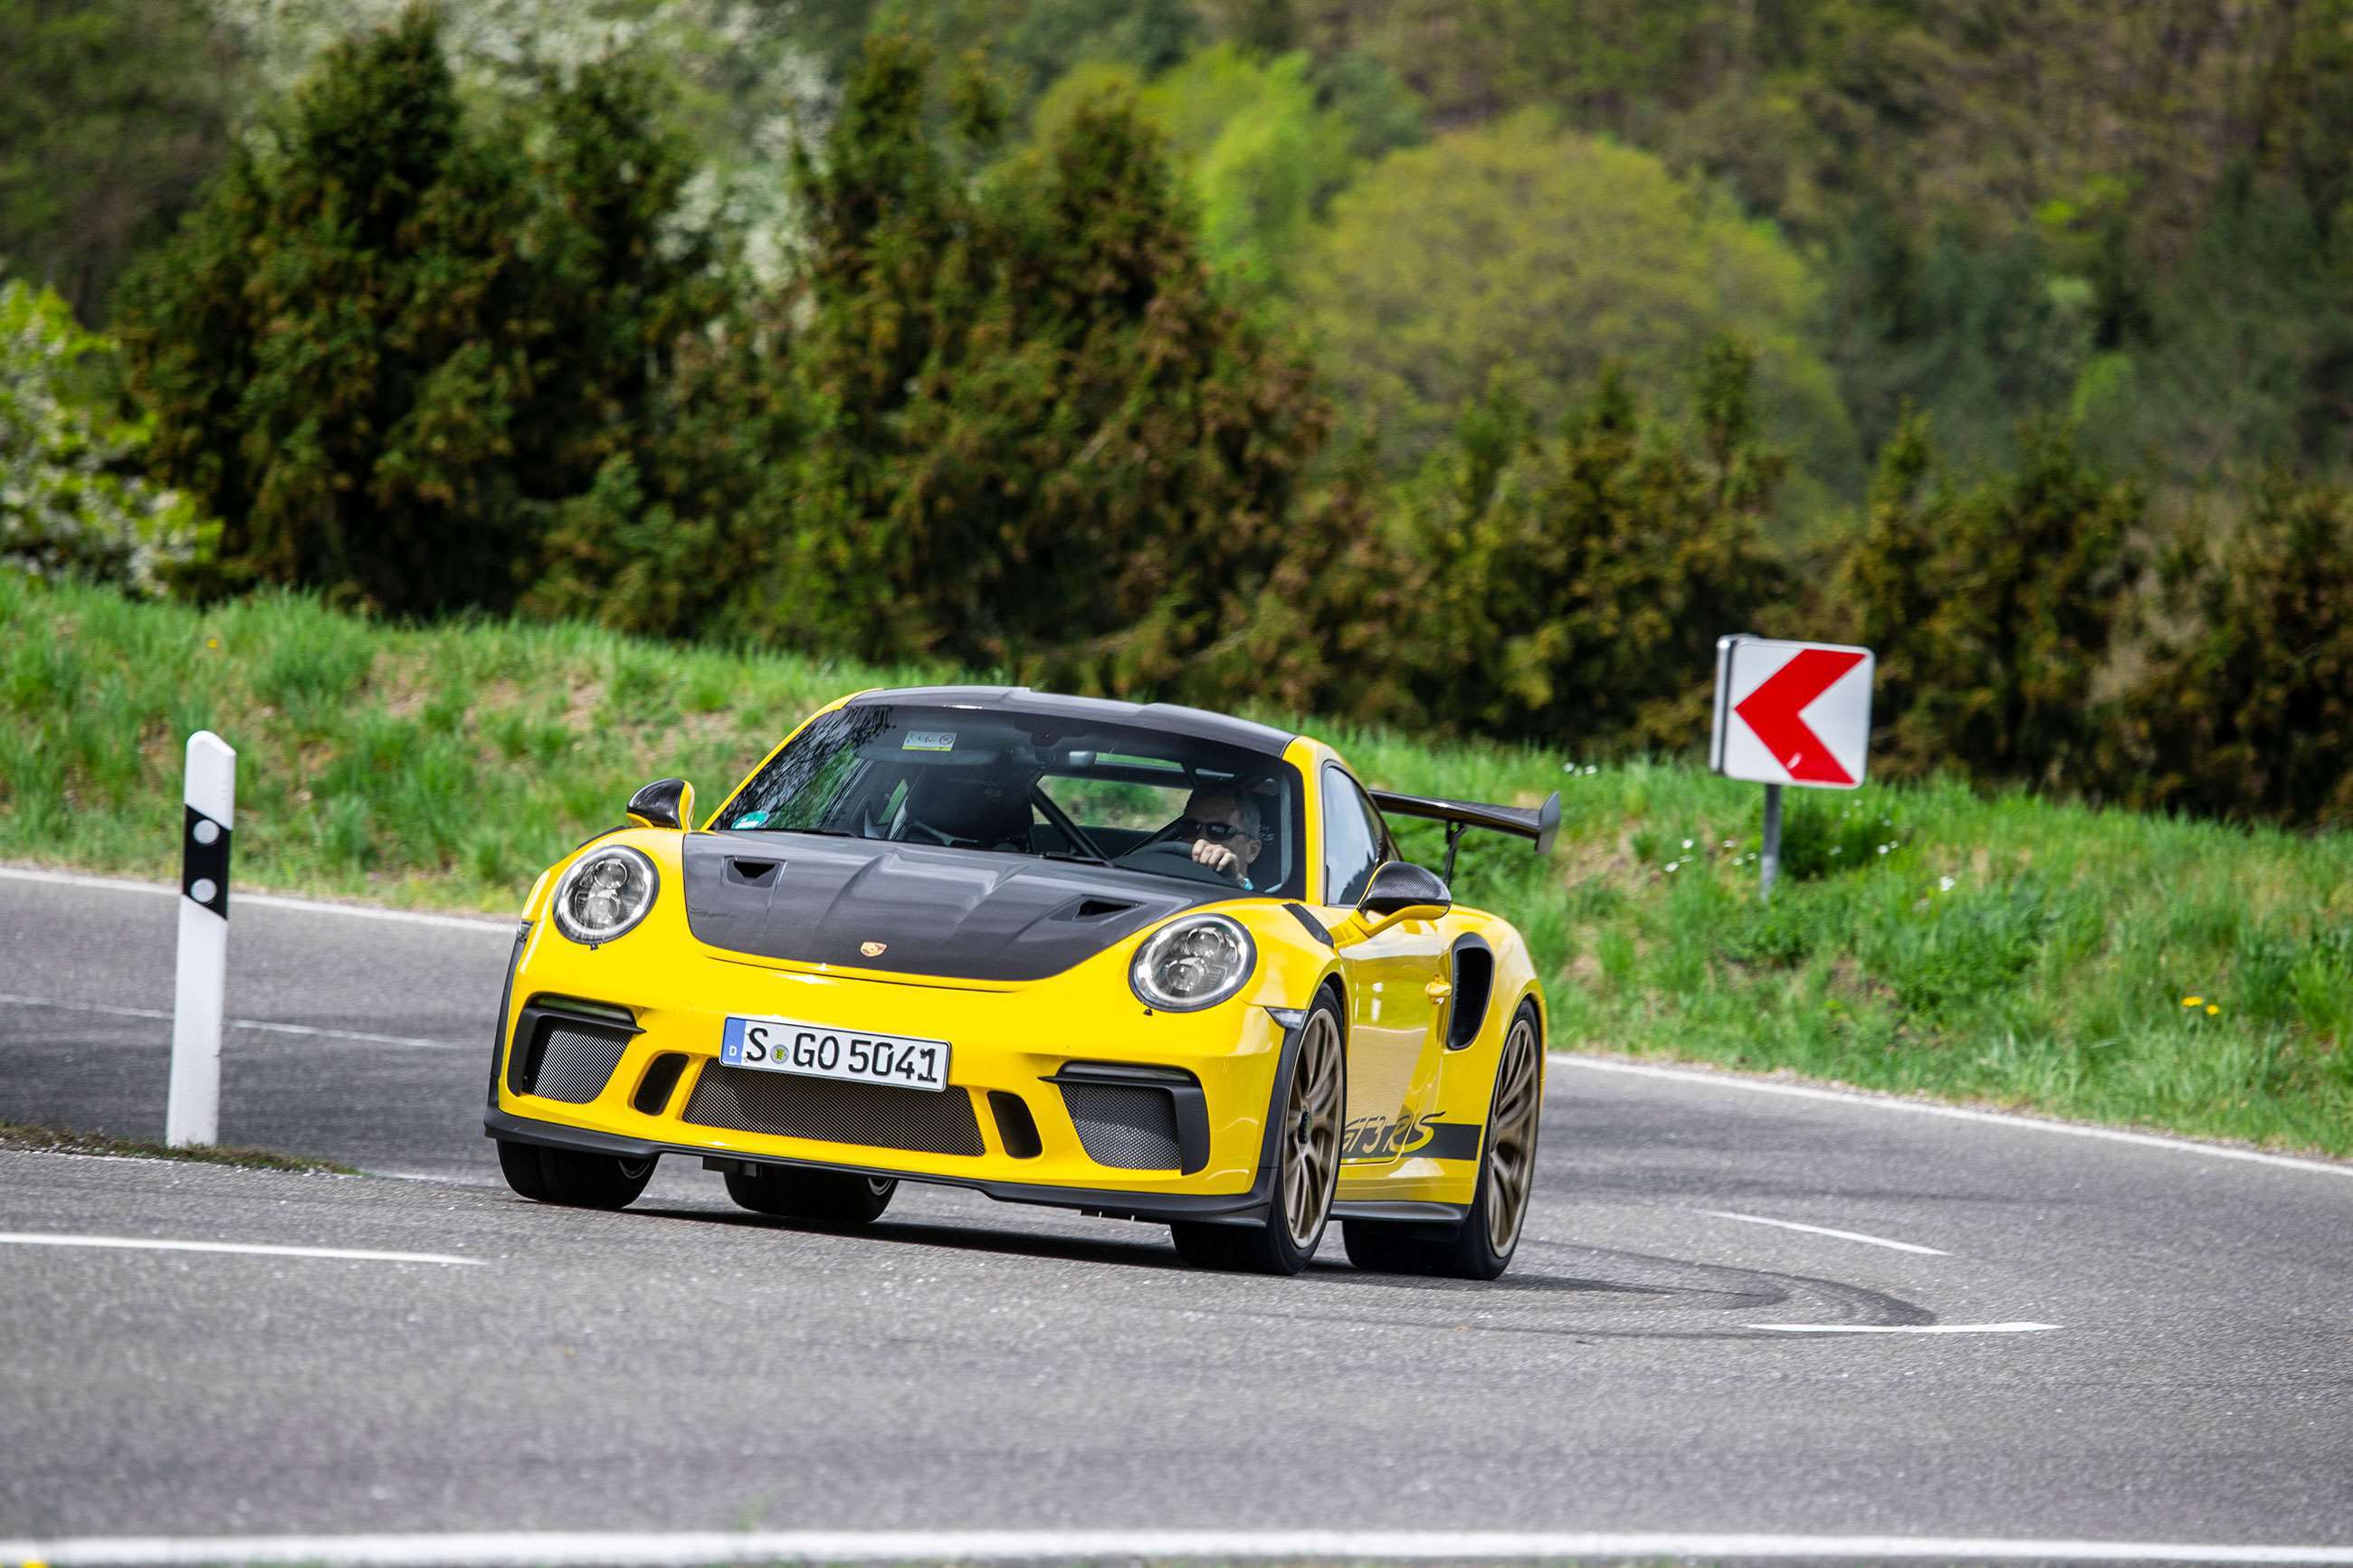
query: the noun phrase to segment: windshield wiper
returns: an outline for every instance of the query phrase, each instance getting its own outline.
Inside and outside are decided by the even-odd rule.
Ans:
[[[1102,857],[1072,851],[1065,852],[1039,852],[1037,858],[1056,861],[1103,866],[1112,865],[1109,860]]]

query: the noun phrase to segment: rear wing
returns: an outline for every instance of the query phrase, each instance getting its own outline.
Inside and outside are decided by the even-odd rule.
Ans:
[[[1370,789],[1370,798],[1382,812],[1447,823],[1446,855],[1442,875],[1451,881],[1458,842],[1464,830],[1478,827],[1531,839],[1539,857],[1549,853],[1558,825],[1561,805],[1557,790],[1535,809],[1412,795]]]

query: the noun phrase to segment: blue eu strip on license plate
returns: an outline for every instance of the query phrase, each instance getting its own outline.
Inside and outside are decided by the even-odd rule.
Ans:
[[[723,1066],[935,1091],[948,1088],[948,1042],[867,1033],[776,1017],[730,1016],[724,1020],[720,1061]]]

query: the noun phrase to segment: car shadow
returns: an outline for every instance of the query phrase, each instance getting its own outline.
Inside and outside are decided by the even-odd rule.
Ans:
[[[1125,1241],[943,1224],[933,1221],[881,1219],[867,1225],[834,1225],[757,1215],[695,1209],[648,1207],[630,1209],[632,1215],[745,1229],[847,1238],[881,1244],[938,1247],[962,1251],[1175,1270],[1186,1268],[1161,1227],[1139,1226],[1137,1240]]]

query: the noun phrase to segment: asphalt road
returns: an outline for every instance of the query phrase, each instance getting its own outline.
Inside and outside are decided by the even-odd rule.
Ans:
[[[1161,1231],[912,1186],[865,1236],[804,1233],[733,1210],[714,1175],[666,1168],[638,1209],[609,1216],[532,1205],[505,1192],[478,1117],[508,926],[385,920],[240,901],[232,931],[222,1139],[327,1155],[380,1175],[343,1178],[20,1153],[0,1159],[0,1541],[450,1531],[1247,1531],[1694,1532],[2337,1548],[2353,1562],[2353,1171],[2259,1161],[1555,1060],[1535,1207],[1514,1273],[1488,1287],[1356,1274],[1333,1240],[1297,1280],[1209,1276],[1180,1268]],[[157,1137],[164,1109],[174,899],[0,875],[0,1118]],[[455,1263],[42,1244],[72,1236],[439,1255]]]

